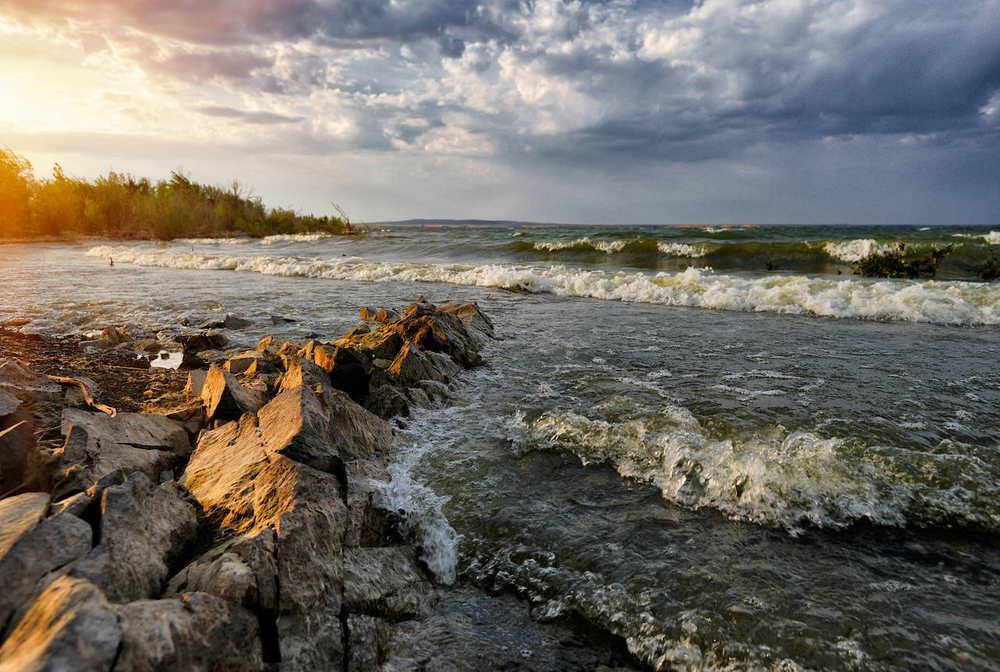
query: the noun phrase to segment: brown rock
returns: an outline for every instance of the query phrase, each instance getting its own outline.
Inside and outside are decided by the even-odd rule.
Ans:
[[[86,578],[103,589],[111,601],[124,603],[139,599],[158,597],[169,572],[169,566],[196,539],[197,525],[193,507],[178,496],[174,482],[156,486],[142,473],[130,475],[124,484],[106,488],[101,503],[100,543],[71,570],[71,575]]]
[[[412,343],[406,342],[387,370],[402,386],[413,387],[423,380],[444,381],[444,376],[434,365],[431,360]]]
[[[415,303],[411,305],[401,320],[383,327],[399,334],[404,340],[419,346],[423,350],[442,352],[450,356],[461,365],[467,367],[480,364],[482,359],[478,352],[485,337],[471,330],[462,319],[450,313],[429,309],[430,304]]]
[[[86,580],[62,577],[55,580],[39,597],[0,649],[0,670],[6,671],[79,670],[111,670],[123,636],[117,614],[98,588]]]
[[[207,373],[201,396],[205,402],[208,419],[236,419],[245,413],[253,412],[260,408],[266,402],[266,396],[257,390],[253,390],[244,386],[230,373],[212,365]]]
[[[16,493],[47,490],[50,479],[49,467],[36,442],[30,416],[23,411],[18,410],[0,420],[0,428],[10,423],[6,428],[0,429],[0,498]]]
[[[0,418],[9,415],[15,411],[22,402],[10,392],[0,389]]]
[[[412,548],[399,546],[354,549],[344,553],[344,607],[351,613],[361,613],[396,620],[411,618],[426,612],[432,600],[433,588],[418,568]]]

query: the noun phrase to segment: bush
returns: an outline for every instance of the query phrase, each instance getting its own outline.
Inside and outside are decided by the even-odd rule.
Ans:
[[[340,217],[302,215],[286,208],[267,209],[258,196],[235,181],[227,188],[199,184],[182,172],[173,171],[170,179],[153,184],[147,179],[112,171],[92,182],[67,177],[57,163],[51,180],[35,181],[30,162],[0,145],[0,237],[57,236],[72,234],[105,236],[115,238],[155,238],[168,240],[178,237],[214,237],[238,234],[258,237],[280,233],[324,232],[351,236],[359,233],[339,206],[334,205]]]

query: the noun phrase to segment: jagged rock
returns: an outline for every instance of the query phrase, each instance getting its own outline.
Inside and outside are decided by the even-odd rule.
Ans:
[[[369,365],[367,359],[350,349],[346,348],[336,347],[331,355],[323,362],[317,359],[317,363],[329,372],[331,383],[334,387],[345,392],[356,400],[361,400],[369,394]]]
[[[422,380],[431,380],[444,383],[445,378],[431,360],[413,343],[406,342],[387,370],[402,386],[412,387]]]
[[[179,594],[192,591],[202,592],[228,600],[245,607],[252,608],[257,604],[257,579],[252,569],[235,553],[226,552],[208,561],[199,560],[182,569],[169,583],[168,594]]]
[[[232,374],[237,375],[245,373],[250,366],[260,361],[266,361],[265,355],[259,351],[248,351],[231,357],[225,364],[224,368]]]
[[[30,416],[22,410],[16,410],[3,418],[0,427],[11,424],[0,430],[0,498],[14,493],[47,490],[50,478],[49,467],[36,442]]]
[[[403,340],[398,333],[390,331],[378,331],[369,333],[361,338],[360,343],[364,348],[368,350],[373,358],[378,359],[393,359],[398,353],[403,346]]]
[[[371,332],[371,328],[367,325],[361,324],[354,327],[343,336],[342,338],[349,340],[353,340],[361,337]]]
[[[199,592],[184,594],[180,599],[145,600],[133,602],[120,608],[122,635],[121,653],[115,669],[129,670],[256,671],[264,667],[258,623],[254,614],[227,600]]]
[[[98,588],[86,580],[61,577],[55,580],[39,597],[0,649],[0,671],[32,671],[111,670],[123,636],[117,614]]]
[[[450,398],[452,392],[447,385],[433,380],[423,380],[418,383],[418,387],[425,393],[430,401],[435,404],[443,402]]]
[[[372,321],[384,324],[397,320],[400,316],[399,313],[391,309],[382,308],[377,310],[369,307],[363,307],[360,312],[360,319],[367,321]]]
[[[346,551],[344,555],[344,605],[349,613],[366,614],[396,620],[411,618],[426,612],[433,599],[433,589],[418,568],[412,548],[392,545],[391,547],[359,548]]]
[[[152,414],[120,413],[114,418],[102,413],[92,413],[67,407],[63,412],[63,434],[66,438],[62,455],[61,472],[57,474],[54,492],[60,498],[85,490],[103,477],[119,469],[126,475],[141,471],[151,480],[157,479],[161,471],[176,468],[192,450],[183,424],[159,415]]]
[[[208,371],[202,391],[202,398],[205,402],[208,419],[236,419],[245,413],[257,411],[266,401],[266,396],[258,391],[245,387],[230,373],[212,365]]]
[[[397,539],[396,531],[392,529],[389,513],[380,506],[381,497],[372,484],[375,481],[387,482],[391,479],[386,469],[386,459],[356,461],[347,465],[347,490],[345,499],[348,512],[347,528],[344,538],[345,547],[352,548],[368,546],[380,546]]]
[[[174,341],[179,343],[185,353],[196,353],[208,350],[216,350],[223,347],[228,343],[228,339],[222,334],[215,332],[205,332],[197,334],[182,334],[174,337]]]
[[[485,335],[491,338],[495,338],[494,325],[492,321],[479,307],[475,302],[450,300],[437,304],[437,309],[454,315],[460,318],[468,325],[479,330]]]
[[[442,352],[450,356],[463,366],[468,367],[480,364],[482,359],[478,352],[486,337],[470,329],[462,319],[448,312],[438,311],[426,303],[413,303],[407,310],[403,318],[382,328],[399,334],[404,340],[419,346],[423,350]]]
[[[196,539],[197,525],[193,507],[178,495],[176,483],[170,482],[156,487],[143,473],[130,475],[123,484],[106,488],[101,503],[100,543],[71,570],[71,575],[86,578],[103,589],[110,601],[123,603],[159,596],[169,572],[169,565]]]
[[[317,386],[326,388],[331,385],[328,372],[311,361],[295,355],[290,355],[285,357],[286,363],[286,371],[281,380],[281,391],[303,386],[313,388]]]
[[[86,554],[91,549],[92,531],[90,525],[70,514],[64,513],[45,519],[50,500],[48,493],[28,493],[0,500],[0,634],[14,624],[8,622],[17,609],[26,603],[33,594],[37,583],[46,574]]]
[[[349,615],[347,621],[350,654],[347,668],[349,672],[364,672],[377,669],[385,662],[387,655],[387,648],[392,636],[391,626],[383,620],[372,616],[362,615]]]

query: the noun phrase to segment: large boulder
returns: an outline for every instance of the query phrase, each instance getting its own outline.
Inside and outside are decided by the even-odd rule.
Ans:
[[[0,633],[5,631],[12,616],[34,593],[38,581],[46,574],[86,554],[91,549],[92,531],[89,525],[75,516],[62,514],[46,519],[50,499],[47,493],[26,493],[0,501]]]
[[[382,617],[395,621],[413,617],[427,612],[433,601],[433,591],[431,585],[421,572],[416,562],[413,549],[401,546],[358,548],[346,552],[344,558],[344,605],[348,612]]]
[[[122,603],[160,596],[172,565],[196,539],[198,526],[193,506],[182,499],[172,481],[156,487],[144,474],[137,473],[130,476],[123,484],[107,488],[103,494],[101,504],[100,543],[70,571],[72,575],[86,578],[103,589],[110,601]]]
[[[479,331],[484,335],[495,339],[494,325],[492,321],[479,307],[475,302],[449,300],[437,304],[436,308],[440,311],[446,312],[454,315],[460,318],[469,326]]]
[[[196,353],[209,350],[216,350],[225,347],[229,340],[222,334],[215,332],[204,332],[196,334],[182,334],[174,337],[174,341],[180,344],[184,353]]]
[[[118,413],[116,417],[66,407],[63,412],[62,434],[66,437],[60,466],[61,470],[56,479],[55,492],[58,499],[86,490],[99,480],[117,470],[127,475],[136,472],[144,473],[151,480],[158,480],[160,473],[178,468],[192,449],[187,433],[182,423],[157,414]]]
[[[387,371],[400,384],[407,387],[415,387],[420,381],[427,380],[444,382],[445,377],[435,364],[414,344],[408,341],[399,352]]]
[[[40,596],[0,648],[0,668],[3,672],[80,671],[112,669],[122,640],[122,631],[117,614],[98,588],[86,580],[61,577],[55,580]]]
[[[122,632],[121,652],[115,668],[125,670],[190,670],[194,672],[227,671],[258,671],[264,668],[258,621],[253,613],[227,600],[194,591],[176,599],[137,601],[119,608]]]

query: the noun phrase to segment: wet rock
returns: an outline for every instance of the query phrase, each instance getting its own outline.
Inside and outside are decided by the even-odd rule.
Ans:
[[[180,344],[184,352],[196,353],[208,350],[216,350],[222,348],[228,343],[228,339],[222,334],[215,332],[205,332],[196,334],[182,334],[174,337],[174,341]]]
[[[207,671],[222,670],[246,671],[263,669],[263,660],[257,620],[254,614],[229,601],[199,592],[191,592],[178,599],[148,600],[137,601],[119,608],[122,632],[121,653],[115,669],[132,670],[178,670]]]
[[[237,555],[231,552],[225,552],[212,559],[200,559],[184,568],[171,580],[168,589],[168,594],[179,594],[192,591],[198,591],[219,597],[249,608],[255,607],[257,603],[257,579],[252,569]]]
[[[151,480],[156,480],[161,471],[177,467],[191,451],[187,433],[182,423],[154,414],[120,413],[114,418],[102,413],[93,413],[77,409],[67,408],[63,411],[63,434],[66,438],[59,472],[55,478],[54,493],[59,499],[87,489],[102,478],[118,470],[126,475],[141,471]]]
[[[396,417],[408,417],[410,413],[410,401],[400,388],[390,385],[381,385],[375,389],[365,401],[365,408],[378,417],[385,419]]]
[[[265,395],[258,391],[245,387],[230,373],[212,365],[208,371],[202,390],[202,398],[205,403],[208,419],[236,419],[245,413],[257,411],[266,401]]]
[[[70,514],[64,513],[45,519],[50,499],[47,493],[28,493],[0,500],[0,634],[14,624],[9,622],[13,614],[33,596],[37,582],[46,574],[86,554],[91,548],[92,533],[90,525]]]
[[[495,338],[494,325],[492,321],[479,307],[477,303],[466,301],[445,301],[437,304],[437,310],[450,313],[462,319],[465,323],[481,332],[485,335],[491,338]]]
[[[179,496],[172,481],[156,487],[145,474],[138,473],[130,475],[125,483],[107,488],[103,493],[101,504],[100,543],[71,570],[71,575],[86,578],[103,589],[110,601],[122,603],[159,596],[169,572],[169,566],[196,539],[197,523],[193,507]]]
[[[275,315],[271,315],[269,318],[270,323],[273,325],[279,325],[298,322],[297,320],[290,318]]]
[[[82,670],[111,670],[122,639],[122,634],[117,614],[98,588],[86,580],[59,577],[43,592],[0,649],[0,670]]]
[[[451,389],[446,385],[437,381],[427,380],[423,380],[418,383],[419,388],[425,393],[433,405],[447,401],[451,395]]]
[[[342,338],[352,341],[358,339],[366,334],[371,332],[371,329],[368,325],[362,324],[354,327],[343,336]]]
[[[406,342],[387,370],[401,385],[409,387],[416,386],[420,381],[429,380],[440,382],[445,380],[444,376],[426,355],[412,343]]]
[[[402,319],[383,328],[399,334],[401,338],[418,346],[423,350],[442,352],[448,355],[465,368],[480,364],[482,359],[478,352],[484,341],[485,337],[470,329],[462,319],[450,313],[435,310],[430,304],[413,303],[407,310]]]
[[[348,661],[348,672],[365,672],[369,670],[379,669],[386,659],[388,645],[392,636],[392,630],[388,623],[381,619],[372,616],[360,615],[350,615],[347,620],[350,656]]]
[[[12,394],[4,390],[0,390],[0,418],[11,414],[21,405],[21,401]]]
[[[365,307],[360,310],[360,319],[385,324],[392,322],[400,318],[400,314],[394,310],[385,308],[377,309]]]
[[[397,621],[414,617],[429,610],[434,591],[419,569],[412,548],[400,546],[352,549],[344,553],[344,605],[348,612],[378,616]]]
[[[0,498],[17,493],[48,490],[50,478],[50,470],[48,462],[37,445],[29,415],[18,410],[7,415],[0,423],[0,427],[9,424],[6,428],[0,429]]]

